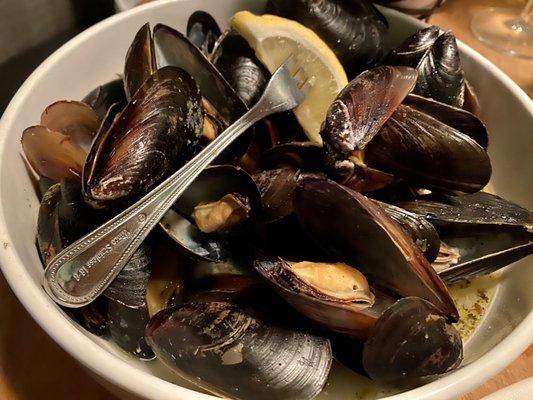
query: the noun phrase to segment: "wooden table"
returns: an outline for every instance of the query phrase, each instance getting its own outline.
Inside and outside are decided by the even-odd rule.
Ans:
[[[9,288],[4,278],[0,275],[0,400],[72,400],[112,400],[116,398],[100,386],[67,354],[47,336],[22,307]],[[498,53],[478,42],[470,33],[469,24],[472,13],[489,5],[500,5],[506,1],[473,0],[448,0],[445,6],[431,18],[431,22],[454,31],[458,37],[490,59],[523,87],[529,94],[533,96],[533,62],[516,59]],[[501,373],[479,388],[462,398],[462,400],[476,400],[499,389],[525,378],[533,376],[533,347],[530,347],[521,357]]]

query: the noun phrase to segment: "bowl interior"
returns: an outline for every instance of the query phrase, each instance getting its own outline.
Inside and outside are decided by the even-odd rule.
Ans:
[[[113,79],[122,72],[125,54],[136,31],[144,22],[164,23],[180,30],[184,30],[189,14],[199,9],[209,11],[224,28],[234,11],[245,9],[260,12],[264,2],[251,0],[185,0],[146,5],[104,21],[71,41],[39,67],[17,94],[3,116],[0,128],[0,259],[4,273],[15,292],[32,315],[49,334],[86,366],[109,381],[149,398],[165,399],[208,398],[166,383],[152,376],[187,386],[161,367],[133,361],[112,345],[89,334],[77,326],[50,300],[41,287],[43,271],[35,246],[36,220],[39,205],[21,152],[20,136],[24,128],[37,123],[44,107],[58,99],[80,99],[96,86]],[[483,117],[490,131],[490,152],[493,168],[493,185],[497,193],[529,208],[533,208],[531,151],[533,147],[531,131],[533,111],[530,101],[498,70],[471,50],[461,45],[463,65],[467,76],[477,91],[483,108]],[[447,394],[441,398],[452,398],[485,379],[519,354],[531,341],[531,317],[528,322],[530,328],[528,334],[523,323],[516,339],[505,351],[498,344],[512,332],[529,314],[533,304],[533,293],[530,289],[533,279],[533,264],[530,258],[504,269],[487,315],[465,346],[465,367],[438,381],[394,398],[425,398],[436,391]],[[323,398],[352,398],[358,377],[342,367],[336,365]],[[421,26],[421,22],[387,11],[391,29],[391,44],[398,43]],[[500,365],[490,370],[478,359],[494,348],[487,357],[498,350]],[[459,384],[468,377],[471,382]],[[373,392],[368,398],[379,395]]]

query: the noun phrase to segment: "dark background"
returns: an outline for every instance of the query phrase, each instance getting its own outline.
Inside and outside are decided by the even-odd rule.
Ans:
[[[88,27],[113,14],[114,10],[113,0],[0,0],[0,23],[4,28],[0,30],[0,116],[19,87],[37,66],[54,51],[71,38]]]

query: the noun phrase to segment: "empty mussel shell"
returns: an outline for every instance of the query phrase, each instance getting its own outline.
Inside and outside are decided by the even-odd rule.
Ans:
[[[379,384],[387,387],[410,388],[435,378],[436,376],[457,368],[462,360],[462,342],[459,334],[455,328],[450,324],[446,320],[432,304],[422,299],[414,297],[408,297],[399,300],[384,312],[372,329],[363,349],[363,366],[371,378]]]
[[[68,136],[72,141],[80,146],[87,152],[101,124],[101,119],[97,113],[88,105],[82,102],[76,101],[67,101],[58,101],[46,107],[41,116],[40,125],[44,126],[50,130],[62,133]]]
[[[48,178],[55,182],[60,182],[63,178],[70,179],[79,180],[81,175],[86,156],[86,152],[67,135],[49,129],[43,126],[32,126],[25,129],[22,135],[22,145],[24,153],[28,161],[32,168],[39,176]]]
[[[83,179],[85,196],[93,205],[102,206],[120,204],[148,191],[168,175],[184,164],[190,155],[191,150],[198,141],[202,131],[202,110],[199,89],[191,76],[183,70],[173,67],[166,67],[160,69],[151,76],[135,94],[132,100],[107,131],[101,131],[92,146],[86,161]]]
[[[223,302],[194,302],[162,311],[151,318],[146,330],[148,342],[160,360],[180,376],[215,394],[233,399],[247,399],[254,398],[260,400],[289,399],[313,399],[325,385],[331,365],[331,347],[327,339],[301,331],[278,327],[274,324],[260,319],[236,305]]]
[[[130,46],[126,55],[124,70],[124,86],[128,101],[132,99],[137,91],[144,83],[157,69],[154,47],[150,24],[146,23],[139,29]]]
[[[311,235],[317,244],[326,250],[337,259],[357,267],[373,285],[392,291],[402,296],[417,296],[428,299],[445,315],[456,321],[458,316],[454,303],[448,291],[418,247],[399,225],[376,203],[364,196],[329,180],[307,178],[299,181],[294,200],[295,212],[304,229]]]
[[[400,105],[385,124],[381,130],[367,146],[364,153],[366,163],[370,166],[403,178],[420,187],[429,188],[450,192],[454,191],[472,193],[480,190],[488,183],[492,171],[489,157],[486,151],[476,142],[461,132],[427,114],[405,105]]]

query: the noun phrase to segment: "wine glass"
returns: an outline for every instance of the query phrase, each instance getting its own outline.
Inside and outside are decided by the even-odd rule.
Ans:
[[[533,58],[533,0],[528,0],[523,10],[510,8],[490,8],[475,14],[471,22],[471,28],[475,36],[481,41],[486,43],[496,49],[514,56],[528,58]]]

